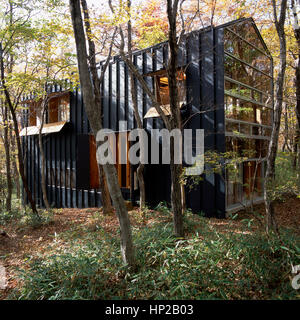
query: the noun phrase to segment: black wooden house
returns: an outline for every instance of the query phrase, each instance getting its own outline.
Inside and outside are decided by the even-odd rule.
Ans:
[[[273,100],[273,77],[272,58],[253,20],[249,18],[235,21],[216,27],[208,27],[191,33],[186,36],[179,51],[178,68],[179,81],[182,91],[180,97],[184,106],[182,111],[185,127],[194,129],[201,128],[205,130],[205,152],[214,151],[219,153],[234,152],[244,157],[242,162],[235,164],[234,174],[224,168],[221,173],[205,172],[201,174],[202,180],[191,189],[187,185],[185,194],[187,206],[195,212],[204,212],[207,216],[225,217],[226,212],[239,208],[249,200],[250,194],[254,195],[254,201],[261,201],[266,154],[271,132]],[[56,207],[81,208],[101,206],[101,202],[95,152],[95,143],[84,108],[83,101],[80,89],[70,92],[59,86],[52,86],[49,95],[48,111],[43,131],[43,142],[46,161],[46,181],[49,203]],[[103,84],[103,126],[117,132],[121,130],[119,121],[127,121],[129,130],[136,128],[130,92],[130,81],[127,67],[120,57],[114,57],[108,66]],[[21,132],[26,162],[26,172],[30,188],[38,205],[43,206],[41,186],[41,162],[38,145],[38,124],[39,118],[35,110],[35,103],[27,98],[24,102],[28,107],[24,114],[23,128]],[[161,43],[152,47],[134,52],[134,63],[162,104],[168,104],[168,82],[165,69],[168,57],[168,43]],[[170,200],[170,174],[168,165],[146,165],[145,176],[147,202],[151,205]],[[163,128],[163,123],[151,106],[151,102],[137,81],[137,97],[139,110],[146,129]],[[134,165],[117,165],[119,181],[125,198],[129,199],[134,197],[137,201],[138,187]],[[251,155],[242,154],[245,149],[253,151]],[[254,170],[257,176],[253,182]]]

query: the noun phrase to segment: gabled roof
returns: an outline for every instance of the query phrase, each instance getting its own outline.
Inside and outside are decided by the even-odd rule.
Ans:
[[[261,43],[268,56],[272,59],[271,54],[266,44],[263,39],[261,34],[253,18],[249,17],[250,18],[242,18],[231,21],[217,26],[208,26],[195,30],[192,31],[184,35],[187,36],[197,33],[200,33],[207,32],[213,29],[224,29],[227,27],[232,27],[232,26],[245,23],[250,22],[254,29],[257,35],[257,36]],[[138,55],[142,53],[147,52],[150,50],[158,48],[162,46],[167,45],[168,41],[163,41],[165,42],[158,43],[152,46],[134,51],[133,51],[132,55]],[[121,59],[120,55],[117,55],[112,57],[112,59],[114,62]],[[106,61],[104,60],[103,60],[97,65],[102,66],[100,65]]]
[[[220,29],[234,26],[240,24],[247,23],[245,22],[250,22],[254,29],[260,42],[261,42],[262,46],[268,55],[271,57],[271,54],[260,32],[253,18],[251,17],[247,18],[242,18],[235,20],[229,22],[215,27],[216,29]]]

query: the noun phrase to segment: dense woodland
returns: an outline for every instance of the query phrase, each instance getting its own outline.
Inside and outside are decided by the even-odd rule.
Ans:
[[[292,286],[295,275],[293,267],[300,263],[300,0],[263,0],[259,1],[197,0],[116,0],[99,1],[79,0],[0,0],[0,299],[299,299],[299,291]],[[270,140],[259,144],[259,157],[251,156],[251,146],[242,139],[227,139],[226,144],[230,146],[229,162],[221,161],[216,154],[206,154],[205,158],[216,171],[225,172],[231,179],[231,190],[237,189],[238,167],[248,159],[257,159],[248,162],[251,173],[242,187],[250,204],[240,211],[229,213],[226,219],[209,219],[186,208],[184,189],[186,183],[183,167],[174,161],[174,141],[171,140],[170,166],[171,182],[171,201],[150,209],[145,198],[144,164],[138,163],[137,177],[140,193],[135,207],[123,198],[118,177],[118,168],[111,164],[97,165],[96,181],[101,191],[102,207],[85,209],[53,208],[47,197],[46,186],[46,164],[42,136],[47,128],[46,116],[55,117],[49,110],[52,102],[60,101],[61,117],[55,121],[64,121],[65,99],[48,91],[51,86],[61,86],[68,92],[80,87],[91,131],[95,136],[103,126],[102,90],[105,73],[112,58],[117,55],[128,68],[133,114],[138,128],[143,130],[144,122],[139,113],[135,86],[140,85],[167,130],[182,129],[180,106],[183,75],[178,70],[177,65],[179,49],[186,34],[205,27],[217,26],[233,20],[249,17],[253,18],[272,56],[274,86],[268,96],[259,95],[260,102],[273,105],[273,115],[267,112],[260,115],[262,126],[272,119],[272,128],[268,128]],[[134,64],[133,52],[164,42],[168,43],[168,63],[165,67],[168,91],[158,99]],[[28,185],[28,176],[26,172],[26,156],[22,134],[24,111],[28,114],[29,122],[38,128],[41,176],[39,182],[45,207],[40,209]],[[225,82],[226,102],[226,117],[231,119],[233,134],[237,131],[233,121],[239,117],[244,121],[251,121],[252,114],[247,103],[241,104],[237,111],[238,94],[249,94],[249,101],[255,100],[251,81],[243,88],[235,80],[246,83],[242,78],[248,71],[226,59],[225,66],[234,80]],[[253,51],[243,51],[239,46],[235,49],[241,59],[251,64]],[[266,60],[257,57],[256,65],[265,73],[271,72]],[[262,159],[265,159],[265,176],[258,176]],[[161,108],[163,98],[169,103],[168,115]],[[252,200],[259,193],[264,200],[257,206]],[[225,34],[226,45],[233,35]],[[139,155],[143,158],[144,149],[143,144]],[[251,75],[253,82],[261,81]],[[237,195],[233,192],[230,201]]]

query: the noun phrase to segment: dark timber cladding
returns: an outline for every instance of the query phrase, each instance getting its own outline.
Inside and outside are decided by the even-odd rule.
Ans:
[[[228,24],[216,28],[210,27],[186,35],[180,47],[177,66],[185,71],[186,93],[185,101],[187,113],[182,113],[184,128],[197,129],[204,129],[205,152],[214,151],[221,153],[225,152],[224,76],[224,29]],[[50,91],[69,95],[69,114],[65,125],[59,132],[43,135],[43,143],[46,160],[46,181],[49,203],[54,207],[76,207],[80,208],[101,206],[101,191],[91,184],[90,177],[90,135],[92,134],[84,108],[82,96],[80,89],[67,93],[67,89],[60,86],[51,86]],[[119,131],[119,121],[127,121],[127,131],[136,128],[130,89],[130,80],[128,68],[119,57],[114,57],[107,68],[102,85],[103,119],[103,126],[114,131]],[[202,181],[192,188],[186,187],[186,205],[195,212],[203,212],[208,216],[225,217],[225,172],[221,176],[209,170],[209,165],[205,163],[205,172],[202,176]],[[156,87],[154,73],[166,69],[168,54],[168,44],[165,42],[157,45],[134,53],[134,63],[154,93]],[[170,171],[168,165],[148,164],[145,169],[146,201],[153,206],[161,201],[170,201]],[[29,186],[38,205],[43,206],[41,186],[41,162],[37,135],[22,137]],[[143,90],[138,81],[134,80],[136,84],[136,91],[139,113],[147,130],[164,128],[163,122],[159,117],[143,118],[152,106],[150,99]],[[24,113],[23,124],[30,127],[30,116],[27,109]],[[128,188],[121,188],[126,198],[130,194]],[[251,23],[252,19],[245,19],[230,24],[247,21]],[[130,170],[137,170],[132,166]],[[26,97],[27,100],[33,97]]]

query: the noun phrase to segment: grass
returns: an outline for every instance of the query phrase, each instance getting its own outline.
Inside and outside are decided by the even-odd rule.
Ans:
[[[292,266],[300,265],[300,236],[291,229],[281,229],[282,240],[273,235],[268,238],[257,224],[263,218],[257,213],[244,218],[238,227],[235,223],[238,218],[235,214],[229,221],[227,228],[221,228],[211,220],[187,213],[185,217],[185,224],[187,235],[186,239],[176,239],[172,236],[173,230],[171,213],[165,205],[161,204],[154,211],[134,212],[133,236],[138,266],[137,271],[130,273],[122,263],[119,245],[119,235],[114,228],[107,228],[105,218],[99,213],[93,216],[93,227],[86,223],[80,224],[72,222],[67,226],[68,230],[54,235],[52,241],[46,241],[48,247],[40,249],[38,241],[31,251],[18,253],[18,259],[23,255],[22,265],[16,271],[20,280],[17,287],[7,297],[13,299],[49,299],[53,300],[64,299],[300,299],[299,291],[292,289],[291,282],[293,276],[291,272]],[[10,213],[0,210],[0,226],[15,225],[14,232],[20,233],[19,243],[22,236],[34,234],[37,242],[41,232],[44,238],[51,228],[47,229],[54,220],[53,212],[39,211],[39,220],[29,209],[24,211],[18,200],[13,197],[13,209]],[[280,153],[276,161],[276,179],[273,190],[274,198],[284,200],[287,194],[299,197],[299,178],[291,166],[291,158],[289,154]],[[16,252],[9,248],[9,252],[1,257],[14,256]],[[283,217],[288,210],[288,204],[280,213]],[[62,212],[56,210],[57,216]]]
[[[42,209],[38,209],[38,215],[33,213],[31,209],[28,207],[25,208],[21,205],[20,200],[15,198],[15,195],[13,195],[12,204],[12,210],[9,212],[4,209],[0,210],[0,225],[4,226],[9,223],[14,222],[17,224],[18,228],[38,228],[53,222],[53,214],[52,210],[47,211]]]
[[[9,299],[48,299],[52,300],[63,299],[299,299],[299,293],[291,287],[291,265],[300,264],[300,238],[293,234],[288,230],[282,230],[282,242],[273,235],[267,238],[264,233],[254,229],[246,221],[242,229],[225,232],[210,223],[208,219],[190,214],[185,215],[185,223],[187,234],[186,239],[176,240],[172,235],[172,220],[170,212],[163,206],[159,206],[155,220],[152,212],[145,212],[142,218],[137,214],[135,218],[150,223],[137,225],[132,229],[138,264],[138,271],[128,272],[122,263],[118,237],[105,230],[100,216],[96,217],[94,229],[84,224],[57,236],[44,253],[28,256],[26,265],[17,271],[22,284],[10,294]]]
[[[284,199],[286,195],[300,196],[300,178],[298,168],[293,168],[292,164],[293,162],[293,154],[286,152],[278,152],[276,159],[276,171],[275,182],[271,189],[272,189],[273,197],[275,199]]]

